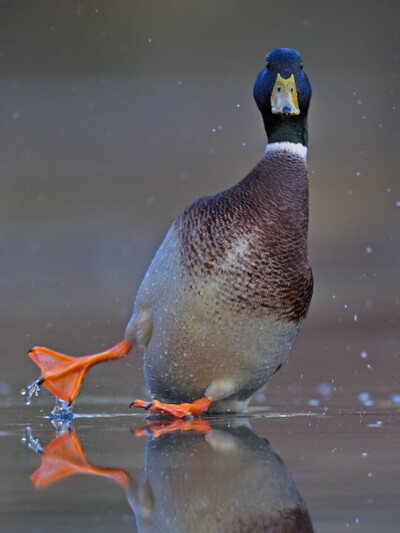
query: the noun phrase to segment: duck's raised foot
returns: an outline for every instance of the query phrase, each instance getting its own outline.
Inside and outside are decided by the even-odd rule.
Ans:
[[[104,361],[122,358],[128,353],[131,347],[127,342],[123,341],[110,349],[97,354],[76,358],[65,355],[43,347],[35,347],[28,352],[28,356],[38,365],[41,371],[41,377],[38,383],[42,384],[46,388],[57,398],[73,404],[79,393],[82,384],[90,368],[95,365]]]
[[[162,403],[157,400],[153,400],[152,402],[148,402],[141,400],[137,400],[131,403],[130,407],[142,408],[149,411],[152,414],[165,415],[169,415],[179,419],[193,416],[197,416],[205,412],[210,406],[212,402],[209,398],[205,397],[191,403],[173,404]]]

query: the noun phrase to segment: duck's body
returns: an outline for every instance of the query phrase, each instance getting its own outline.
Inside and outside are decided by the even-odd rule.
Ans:
[[[253,171],[237,185],[219,194],[199,199],[184,210],[173,224],[153,260],[139,289],[132,318],[128,326],[125,340],[131,344],[138,340],[145,347],[145,367],[146,379],[151,395],[164,402],[190,402],[205,395],[213,401],[213,408],[219,410],[243,410],[251,395],[269,379],[286,359],[309,305],[312,289],[312,278],[307,255],[308,205],[308,179],[305,159],[295,146],[285,145],[280,149],[268,151]]]
[[[40,348],[33,349],[29,355],[41,366],[44,385],[58,397],[73,402],[89,367],[101,361],[123,357],[135,343],[145,349],[145,376],[153,402],[136,401],[135,406],[179,416],[198,414],[207,409],[222,411],[243,411],[253,393],[266,383],[286,359],[308,309],[312,293],[312,276],[307,253],[308,211],[308,177],[306,164],[307,140],[307,113],[312,90],[302,67],[300,53],[289,49],[275,49],[268,55],[266,66],[255,81],[254,96],[262,115],[270,143],[263,158],[243,180],[224,192],[199,199],[184,210],[173,224],[153,260],[140,287],[135,303],[133,315],[127,327],[124,341],[106,352],[77,360]]]

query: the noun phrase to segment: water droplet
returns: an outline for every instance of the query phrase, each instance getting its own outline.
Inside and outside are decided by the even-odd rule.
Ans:
[[[356,176],[361,176],[361,171],[357,171],[356,174]]]
[[[26,398],[25,401],[26,405],[30,405],[32,400],[33,395],[38,396],[38,395],[40,391],[40,384],[43,383],[43,379],[39,377],[39,379],[32,383],[33,384],[28,385],[26,389],[24,388],[21,389],[21,395],[25,396],[26,394]]]
[[[318,399],[309,399],[307,403],[308,403],[309,406],[319,406],[320,403]]]
[[[362,359],[366,359],[368,356],[367,352],[363,351],[362,350],[361,354],[360,354]]]
[[[328,383],[320,383],[317,387],[317,392],[326,398],[331,396],[332,390],[332,388],[330,384]]]
[[[368,254],[372,253],[372,247],[368,246],[366,247],[366,251]]]
[[[371,398],[370,393],[366,392],[362,392],[358,394],[358,400],[362,402],[369,401]]]

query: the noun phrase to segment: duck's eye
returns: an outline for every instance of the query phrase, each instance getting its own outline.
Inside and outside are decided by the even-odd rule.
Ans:
[[[266,68],[268,69],[270,64],[269,60],[267,60],[266,63]]]
[[[290,87],[290,91],[293,95],[294,92],[294,88],[292,87]]]
[[[281,92],[281,88],[279,85],[277,88],[277,92]]]
[[[301,62],[300,66],[300,70],[303,70],[303,65]]]

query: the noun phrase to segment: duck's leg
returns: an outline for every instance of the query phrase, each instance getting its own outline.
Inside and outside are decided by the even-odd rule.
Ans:
[[[73,404],[78,395],[82,384],[90,368],[100,362],[123,358],[131,350],[131,345],[124,340],[115,346],[106,351],[97,354],[75,358],[59,353],[43,347],[35,347],[28,352],[29,357],[38,365],[41,370],[41,379],[37,382],[44,385],[55,397]]]

